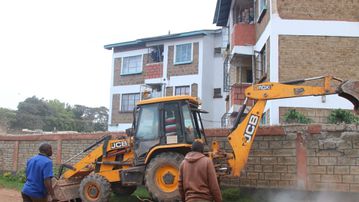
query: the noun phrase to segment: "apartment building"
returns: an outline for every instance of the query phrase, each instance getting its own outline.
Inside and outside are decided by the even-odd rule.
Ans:
[[[118,131],[127,129],[131,126],[133,117],[132,112],[136,102],[144,98],[149,93],[151,97],[155,97],[179,95],[190,95],[198,97],[202,103],[202,108],[210,113],[203,115],[203,122],[204,126],[209,128],[220,127],[221,116],[225,113],[225,100],[226,94],[223,90],[223,58],[221,55],[223,49],[223,35],[221,29],[216,30],[203,30],[139,39],[131,41],[105,45],[104,48],[113,52],[112,63],[113,64],[112,71],[110,93],[111,98],[109,122],[109,131]]]
[[[310,0],[218,0],[213,22],[227,30],[229,39],[226,54],[224,53],[226,70],[225,75],[225,87],[229,92],[228,106],[227,110],[228,118],[244,103],[244,89],[252,83],[264,78],[268,81],[277,82],[328,75],[333,75],[342,79],[359,79],[359,1],[347,0],[340,1],[330,0],[315,1]],[[352,103],[336,95],[329,96],[296,98],[268,101],[262,124],[278,124],[283,122],[283,115],[290,109],[294,108],[317,123],[326,123],[328,115],[333,108],[352,109]]]

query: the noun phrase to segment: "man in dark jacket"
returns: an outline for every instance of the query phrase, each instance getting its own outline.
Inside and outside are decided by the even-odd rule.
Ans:
[[[222,202],[221,192],[217,180],[216,174],[212,160],[207,157],[203,154],[204,146],[202,142],[196,141],[192,145],[192,152],[189,152],[185,157],[185,159],[180,166],[180,171],[178,185],[179,191],[181,195],[182,201],[187,202]]]
[[[52,148],[50,144],[46,143],[42,143],[39,148],[39,154],[35,156],[28,160],[26,167],[26,181],[22,190],[22,194],[23,202],[47,202],[47,196],[50,195],[52,200],[50,201],[54,202],[58,201],[54,194],[54,191],[52,187],[51,178],[53,177],[52,162],[50,158],[52,155]]]

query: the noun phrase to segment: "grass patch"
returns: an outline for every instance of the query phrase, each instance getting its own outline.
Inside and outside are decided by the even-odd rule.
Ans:
[[[3,188],[14,189],[18,191],[21,191],[22,188],[24,183],[22,182],[20,182],[16,180],[10,180],[7,178],[3,176],[0,176],[0,187]]]

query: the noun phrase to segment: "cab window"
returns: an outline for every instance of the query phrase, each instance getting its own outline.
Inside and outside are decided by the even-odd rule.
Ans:
[[[198,135],[194,127],[193,118],[193,116],[189,109],[187,104],[183,104],[185,105],[182,105],[182,110],[184,122],[184,130],[187,142],[193,142],[194,139],[198,137]]]
[[[159,118],[158,105],[150,105],[146,106],[143,106],[141,109],[138,120],[138,127],[136,133],[136,137],[137,139],[148,140],[155,139],[158,137],[159,131]]]

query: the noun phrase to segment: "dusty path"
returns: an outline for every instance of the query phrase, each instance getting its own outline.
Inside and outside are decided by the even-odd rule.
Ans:
[[[22,200],[20,192],[16,191],[16,190],[0,188],[0,202],[21,202]]]

